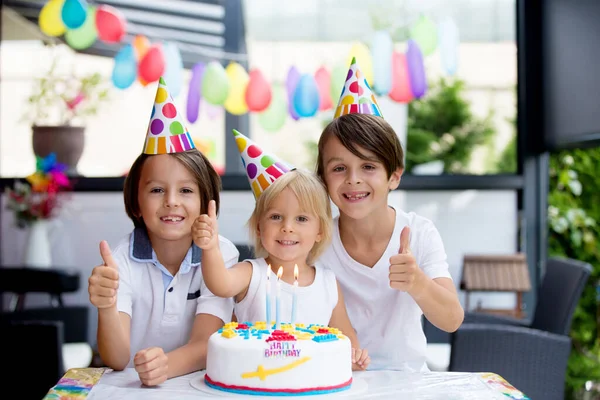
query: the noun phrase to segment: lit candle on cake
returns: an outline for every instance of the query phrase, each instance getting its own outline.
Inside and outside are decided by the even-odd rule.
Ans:
[[[280,329],[280,310],[281,290],[281,278],[283,271],[283,270],[282,266],[280,266],[277,273],[276,295],[276,322],[275,329]]]
[[[294,277],[293,290],[292,305],[291,324],[293,324],[296,322],[297,304],[297,299],[298,277],[298,270],[297,263],[294,268]]]
[[[272,266],[268,265],[267,273],[266,292],[266,323],[267,329],[271,329],[271,290],[270,277],[271,267]]]

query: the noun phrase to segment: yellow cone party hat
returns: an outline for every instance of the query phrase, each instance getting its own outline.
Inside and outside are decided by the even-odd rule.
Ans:
[[[257,144],[250,139],[234,129],[233,132],[242,160],[245,169],[253,192],[256,199],[274,182],[285,173],[295,169],[279,159],[278,157],[265,153]]]
[[[383,117],[374,95],[358,65],[355,58],[353,58],[342,91],[338,105],[335,112],[334,119],[343,115],[355,113],[362,114],[368,114]]]
[[[178,112],[172,97],[167,87],[163,78],[161,76],[159,82],[147,132],[143,153],[148,154],[160,154],[175,153],[190,150],[195,148],[194,143],[184,123],[183,114]]]

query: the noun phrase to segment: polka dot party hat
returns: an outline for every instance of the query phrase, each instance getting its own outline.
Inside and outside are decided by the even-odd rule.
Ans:
[[[161,77],[159,82],[147,132],[143,153],[148,154],[158,154],[175,153],[190,150],[196,148],[189,132],[184,124],[183,114],[178,112],[173,99],[169,91],[163,78]]]
[[[348,114],[356,113],[361,114],[368,114],[383,117],[374,95],[356,61],[355,57],[353,57],[340,98],[334,117],[335,118]]]
[[[256,199],[275,181],[284,174],[296,168],[288,165],[275,156],[266,153],[254,142],[250,139],[234,129],[233,132],[237,146],[253,192]]]

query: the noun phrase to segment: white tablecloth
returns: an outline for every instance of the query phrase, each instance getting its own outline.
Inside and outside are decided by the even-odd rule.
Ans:
[[[426,373],[408,373],[396,371],[364,371],[353,373],[354,389],[336,394],[315,396],[302,396],[301,399],[331,398],[358,399],[384,398],[389,399],[450,400],[457,399],[496,400],[521,399],[526,398],[513,388],[489,377],[489,375],[466,373],[436,372]],[[134,369],[127,369],[121,372],[107,371],[86,398],[90,400],[99,400],[103,399],[116,400],[123,399],[132,400],[175,399],[179,400],[227,397],[232,398],[257,398],[260,396],[246,396],[222,393],[211,394],[212,390],[200,390],[192,386],[191,381],[196,385],[202,383],[203,371],[168,380],[158,387],[143,387]],[[271,395],[270,399],[280,398]]]

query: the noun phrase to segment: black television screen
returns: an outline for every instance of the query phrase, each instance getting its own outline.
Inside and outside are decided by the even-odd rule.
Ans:
[[[542,19],[542,55],[544,95],[543,103],[546,146],[550,150],[573,147],[600,146],[600,0],[545,0]]]

